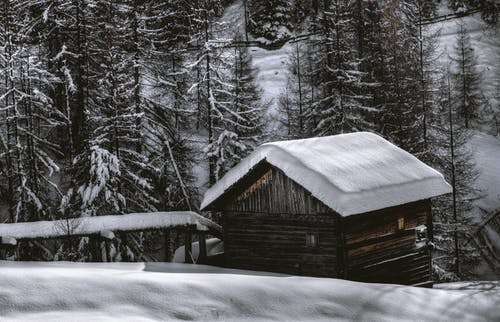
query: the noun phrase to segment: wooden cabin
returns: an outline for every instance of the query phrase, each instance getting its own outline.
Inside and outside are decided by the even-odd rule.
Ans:
[[[277,272],[300,275],[342,278],[359,281],[418,285],[431,281],[431,250],[428,242],[432,239],[432,218],[430,198],[448,193],[452,190],[441,174],[408,153],[375,134],[359,132],[326,137],[268,143],[259,147],[206,192],[201,209],[222,213],[223,221],[226,265],[235,268]]]

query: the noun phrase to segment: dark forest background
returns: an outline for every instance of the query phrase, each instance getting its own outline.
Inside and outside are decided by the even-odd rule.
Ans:
[[[474,228],[473,201],[481,196],[472,186],[477,174],[471,154],[466,145],[472,128],[498,129],[499,112],[494,110],[481,90],[474,52],[466,26],[461,24],[449,66],[436,66],[438,32],[429,32],[425,25],[437,16],[438,0],[274,0],[244,0],[246,31],[236,32],[220,19],[229,0],[179,0],[159,1],[137,0],[4,0],[0,9],[0,196],[3,222],[19,222],[150,211],[197,210],[200,192],[213,183],[257,145],[268,140],[301,138],[359,131],[376,132],[441,171],[454,188],[454,193],[434,201],[437,259],[435,267],[440,279],[471,278],[483,254],[471,243],[466,242]],[[290,53],[289,78],[278,104],[282,134],[270,133],[266,111],[270,103],[263,101],[248,47],[258,45],[272,50],[292,40],[294,50]],[[80,240],[75,244],[60,243],[51,251],[42,244],[29,244],[18,250],[17,258],[89,260],[88,240]],[[473,9],[493,28],[497,27],[499,7],[497,1],[451,0],[446,3],[452,13],[464,14]],[[120,260],[154,260],[147,254],[157,246],[157,236],[133,234]],[[198,162],[206,163],[208,182],[202,186],[196,178],[200,177]],[[297,35],[308,35],[294,42]]]

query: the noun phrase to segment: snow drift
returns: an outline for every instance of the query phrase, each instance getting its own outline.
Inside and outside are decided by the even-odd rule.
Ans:
[[[223,269],[208,266],[181,264],[139,263],[115,264],[39,263],[22,263],[0,262],[0,321],[165,321],[171,320],[224,321],[456,321],[498,321],[500,317],[500,293],[498,288],[459,290],[439,290],[390,285],[356,283],[342,280],[288,276],[275,274]]]

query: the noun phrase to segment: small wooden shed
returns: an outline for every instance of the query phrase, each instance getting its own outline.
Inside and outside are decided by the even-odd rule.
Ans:
[[[366,132],[359,132],[325,137],[268,143],[260,146],[207,191],[201,206],[202,210],[221,212],[223,220],[226,265],[235,268],[270,271],[301,275],[344,278],[359,281],[419,285],[431,280],[431,250],[428,243],[432,238],[432,218],[430,198],[452,192],[442,175],[413,156],[377,135]]]

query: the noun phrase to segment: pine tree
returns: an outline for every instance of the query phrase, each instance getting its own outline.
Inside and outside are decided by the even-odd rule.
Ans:
[[[312,30],[319,30],[319,37],[312,42],[313,49],[317,52],[313,58],[313,68],[310,73],[316,74],[315,86],[319,89],[312,107],[307,113],[309,119],[308,124],[312,127],[310,131],[316,135],[329,135],[365,129],[370,127],[361,115],[367,107],[362,103],[367,97],[363,94],[361,80],[362,74],[359,70],[359,62],[356,58],[356,53],[352,49],[354,30],[350,9],[345,1],[335,0],[323,7],[322,12]]]
[[[382,85],[385,75],[385,60],[386,52],[380,40],[383,35],[383,19],[382,15],[383,11],[377,0],[356,0],[353,6],[353,22],[355,26],[355,33],[357,53],[357,57],[359,61],[359,69],[361,73],[361,85],[360,90],[363,94],[360,100],[366,108],[361,111],[360,116],[366,124],[364,130],[376,132],[382,128],[382,124],[380,124],[380,113],[385,102],[384,93],[382,89]]]
[[[421,156],[425,152],[422,125],[423,113],[418,100],[419,86],[419,68],[418,51],[419,45],[416,19],[417,8],[413,0],[407,1],[388,1],[383,10],[383,27],[381,36],[384,53],[383,58],[384,72],[381,78],[381,86],[380,90],[383,95],[380,99],[383,103],[380,113],[381,134],[397,145],[417,156]]]
[[[311,101],[313,98],[314,86],[311,81],[309,67],[307,63],[309,58],[308,48],[296,41],[288,55],[288,71],[286,87],[279,97],[278,106],[280,113],[280,123],[287,129],[287,138],[291,139],[308,137],[306,117],[306,113],[311,107]]]
[[[278,43],[290,37],[290,34],[293,29],[291,18],[290,20],[291,14],[290,2],[285,0],[268,1],[266,0],[247,0],[248,6],[248,23],[247,30],[253,35],[258,38],[261,37],[273,43]]]
[[[254,83],[254,71],[252,67],[251,57],[246,47],[234,47],[234,53],[233,74],[230,79],[231,85],[226,95],[230,103],[223,111],[219,111],[219,118],[215,128],[218,135],[217,139],[210,145],[206,148],[207,154],[216,156],[216,174],[217,178],[221,178],[225,172],[235,165],[255,148],[261,140],[263,123],[262,120],[263,109],[260,101],[260,91]],[[235,40],[240,40],[242,36],[236,35]]]
[[[473,120],[477,119],[483,106],[482,96],[480,90],[480,77],[477,70],[477,64],[473,49],[470,42],[470,37],[463,23],[462,23],[458,32],[454,55],[451,56],[451,59],[455,64],[453,71],[453,77],[456,84],[455,87],[457,88],[459,112],[464,122],[466,128],[470,128]]]
[[[447,2],[449,8],[459,13],[469,9],[479,9],[479,10],[484,21],[493,26],[498,22],[498,17],[500,9],[500,4],[495,0],[450,0]]]
[[[41,20],[39,16],[30,16],[28,8],[8,2],[2,8],[2,27],[4,46],[0,59],[3,67],[3,74],[5,90],[1,99],[2,108],[5,118],[2,125],[2,155],[6,161],[3,171],[8,178],[8,194],[10,218],[11,222],[46,219],[51,216],[52,194],[58,192],[57,187],[53,182],[52,175],[60,169],[53,157],[59,153],[59,146],[50,142],[48,138],[50,133],[58,124],[54,116],[57,112],[52,105],[52,101],[47,94],[47,84],[57,83],[61,81],[49,72],[45,61],[41,60],[43,53],[34,51],[32,47],[32,42],[40,41],[28,26],[34,29],[38,27],[37,22]]]
[[[435,253],[436,251],[434,267],[439,279],[445,280],[468,279],[472,277],[480,256],[478,250],[471,244],[465,243],[474,229],[473,212],[473,201],[479,197],[478,191],[474,187],[474,182],[478,174],[474,162],[472,154],[467,145],[471,132],[464,127],[460,119],[457,107],[453,100],[454,90],[450,81],[450,77],[447,72],[442,79],[437,98],[438,103],[433,116],[431,131],[433,135],[434,164],[443,174],[452,187],[453,191],[451,195],[446,195],[438,198],[434,201]]]

